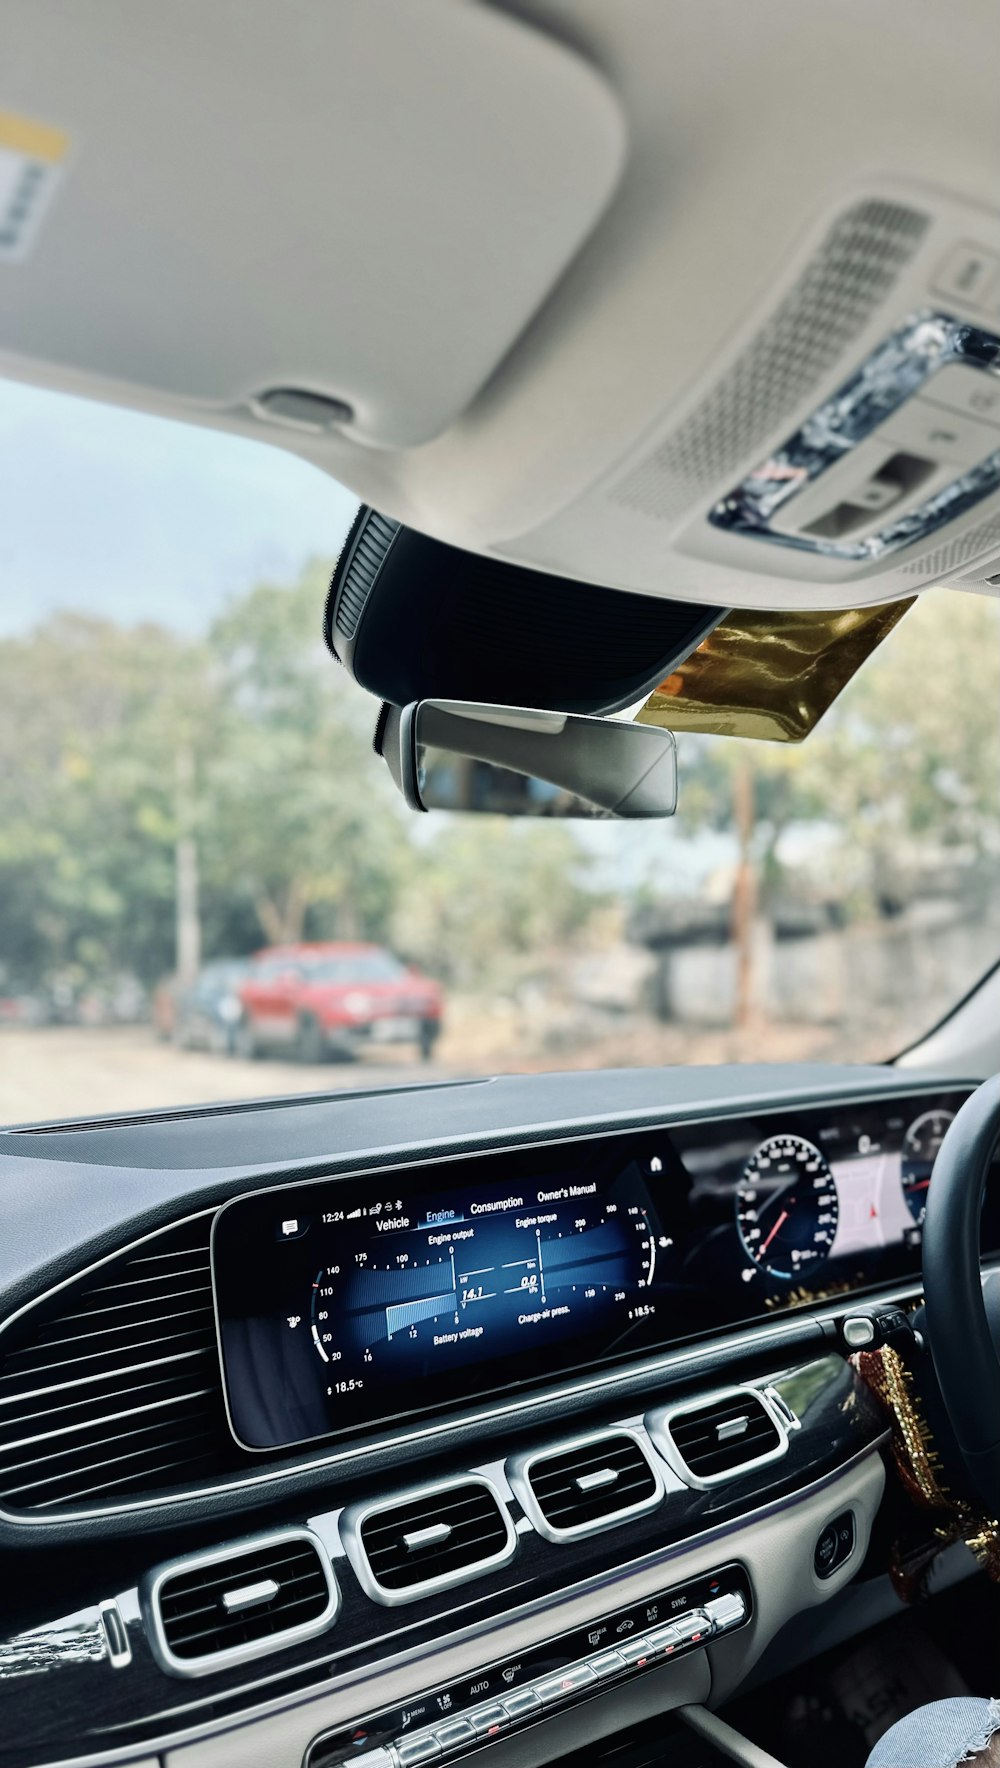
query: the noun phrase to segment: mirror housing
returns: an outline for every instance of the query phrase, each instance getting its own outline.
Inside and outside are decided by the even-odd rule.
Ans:
[[[659,818],[674,814],[677,800],[676,744],[671,732],[651,726],[545,710],[446,700],[421,700],[400,709],[387,706],[380,719],[375,741],[408,805],[415,810],[443,809],[498,814],[558,817]]]

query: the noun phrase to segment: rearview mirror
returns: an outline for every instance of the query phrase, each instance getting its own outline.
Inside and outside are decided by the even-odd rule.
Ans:
[[[436,809],[515,816],[644,818],[672,816],[677,798],[676,746],[671,732],[656,727],[552,711],[443,700],[422,700],[401,709],[389,708],[382,722],[377,743],[410,808],[421,811]]]

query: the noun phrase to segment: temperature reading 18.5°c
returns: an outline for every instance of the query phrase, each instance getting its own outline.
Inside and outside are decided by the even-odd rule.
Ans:
[[[500,1194],[464,1194],[453,1203],[425,1199],[360,1221],[342,1220],[331,1233],[337,1255],[315,1272],[309,1320],[316,1353],[330,1368],[332,1393],[341,1381],[390,1368],[398,1376],[452,1357],[452,1346],[480,1358],[530,1351],[531,1340],[604,1329],[613,1315],[625,1326],[649,1315],[658,1244],[644,1205],[625,1196],[609,1198],[595,1181]]]

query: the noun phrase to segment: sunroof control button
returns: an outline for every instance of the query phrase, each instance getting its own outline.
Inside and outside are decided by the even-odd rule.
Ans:
[[[879,439],[892,444],[898,449],[936,461],[973,465],[985,459],[1000,445],[1000,433],[988,423],[967,415],[964,411],[936,403],[929,397],[910,398],[878,431]],[[997,382],[997,393],[1000,400],[1000,381]],[[987,385],[987,393],[992,397],[992,390]],[[983,380],[987,378],[979,374],[976,379]]]
[[[959,363],[949,363],[930,377],[923,387],[920,396],[922,401],[928,401],[992,427],[995,431],[1000,431],[1000,375]],[[993,446],[1000,447],[1000,435]]]
[[[1000,256],[973,243],[962,243],[951,248],[934,274],[933,283],[936,292],[948,298],[978,306],[988,302],[994,280],[1000,273]]]

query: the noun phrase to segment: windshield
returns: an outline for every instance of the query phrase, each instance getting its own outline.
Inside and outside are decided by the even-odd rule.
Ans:
[[[377,707],[325,653],[319,629],[330,568],[354,514],[355,500],[312,466],[270,447],[21,387],[0,385],[0,520],[7,590],[0,627],[0,1122],[14,1123],[256,1095],[518,1070],[751,1060],[887,1058],[933,1025],[1000,955],[1000,744],[1000,606],[989,597],[932,590],[920,598],[802,746],[681,736],[678,816],[666,822],[565,824],[409,813],[370,746]],[[351,955],[309,946],[370,941],[377,949]],[[315,982],[357,984],[323,998]]]
[[[398,981],[405,973],[404,966],[385,953],[375,952],[322,960],[307,964],[306,973],[307,980],[311,983],[349,984],[364,983],[374,984]]]

